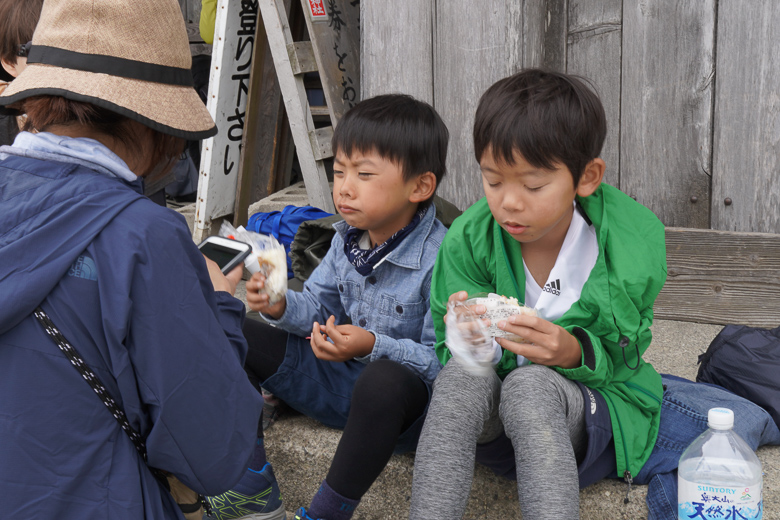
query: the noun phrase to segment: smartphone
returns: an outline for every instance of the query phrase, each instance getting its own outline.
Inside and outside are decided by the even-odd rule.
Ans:
[[[216,236],[212,236],[207,238],[198,245],[199,250],[208,258],[216,262],[222,272],[226,274],[242,263],[245,258],[251,253],[252,249],[250,245],[240,241]]]

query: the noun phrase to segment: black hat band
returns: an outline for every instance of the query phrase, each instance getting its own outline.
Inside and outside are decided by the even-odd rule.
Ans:
[[[193,82],[191,70],[110,56],[82,53],[53,47],[38,45],[33,45],[28,54],[28,64],[37,63],[94,73],[101,73],[130,79],[134,79],[170,85],[193,87]]]

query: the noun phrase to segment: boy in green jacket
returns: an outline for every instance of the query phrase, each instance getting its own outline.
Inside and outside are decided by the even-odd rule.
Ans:
[[[600,99],[580,78],[554,72],[526,70],[497,82],[483,94],[476,112],[474,128],[475,155],[480,165],[485,196],[453,223],[439,251],[432,278],[431,299],[439,360],[446,365],[438,377],[416,456],[410,519],[462,518],[469,494],[475,459],[490,466],[498,474],[517,479],[522,516],[535,519],[579,518],[579,489],[608,476],[621,476],[629,484],[651,454],[658,431],[662,390],[661,376],[640,357],[650,344],[654,301],[666,279],[664,227],[652,212],[613,187],[601,183],[606,165],[599,157],[606,133],[606,120]],[[493,369],[487,377],[467,371],[445,344],[445,318],[448,302],[461,301],[480,291],[514,298],[537,310],[539,317],[516,315],[495,324],[503,331],[525,338],[528,344],[495,337]],[[485,313],[485,306],[475,306],[476,314]]]

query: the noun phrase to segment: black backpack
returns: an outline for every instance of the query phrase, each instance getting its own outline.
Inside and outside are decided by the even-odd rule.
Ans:
[[[699,356],[699,368],[696,381],[717,384],[738,395],[749,400],[763,408],[771,415],[776,424],[780,427],[780,327],[773,329],[766,329],[737,325],[728,325],[715,337],[705,353]]]

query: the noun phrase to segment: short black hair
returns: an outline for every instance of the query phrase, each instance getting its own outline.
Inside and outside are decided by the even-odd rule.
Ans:
[[[514,165],[514,152],[518,152],[529,163],[538,168],[553,169],[555,163],[562,163],[570,170],[576,187],[584,170],[588,163],[600,155],[606,135],[606,119],[602,103],[586,79],[558,72],[536,69],[525,69],[492,85],[481,97],[476,111],[473,134],[476,159],[480,161],[489,147],[494,159]]]
[[[449,137],[449,131],[440,116],[431,105],[407,95],[399,94],[388,94],[374,97],[361,101],[347,112],[338,123],[332,138],[332,148],[334,156],[340,151],[350,157],[353,152],[364,153],[375,152],[385,159],[400,165],[404,180],[408,181],[429,171],[435,175],[438,187],[446,172],[446,161]]]

